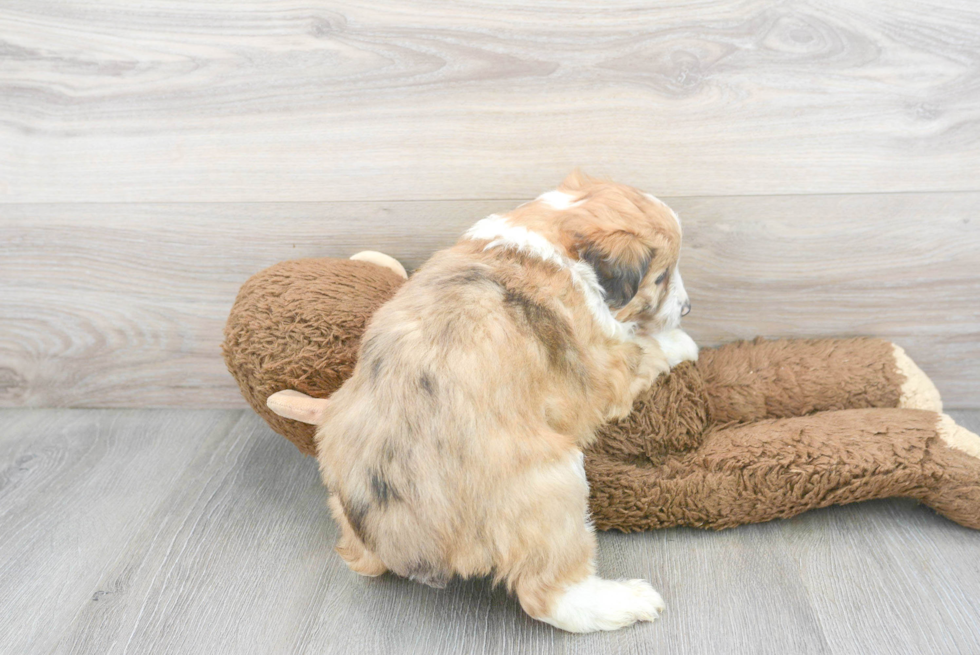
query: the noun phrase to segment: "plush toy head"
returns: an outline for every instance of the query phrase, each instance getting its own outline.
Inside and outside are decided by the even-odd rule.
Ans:
[[[274,430],[288,439],[304,454],[315,455],[314,426],[304,422],[282,418],[266,405],[271,394],[287,389],[297,390],[317,398],[328,398],[350,375],[355,364],[361,335],[374,312],[395,293],[405,279],[404,272],[366,260],[325,259],[286,260],[253,276],[241,288],[226,325],[223,352],[227,367],[238,382],[246,401]]]

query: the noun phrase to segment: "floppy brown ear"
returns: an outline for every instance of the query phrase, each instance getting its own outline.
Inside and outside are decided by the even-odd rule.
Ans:
[[[648,272],[655,253],[654,249],[645,245],[636,235],[623,231],[618,231],[592,240],[586,240],[579,249],[580,259],[587,262],[592,266],[605,293],[606,302],[614,309],[620,309],[629,303],[636,294],[643,279]]]
[[[299,421],[310,424],[317,425],[321,424],[330,402],[328,399],[318,399],[295,390],[282,390],[269,396],[266,403],[269,408],[278,415],[285,418]]]

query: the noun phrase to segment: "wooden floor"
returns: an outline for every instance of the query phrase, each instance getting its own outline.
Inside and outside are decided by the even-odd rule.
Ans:
[[[573,636],[527,619],[516,602],[484,581],[455,582],[441,591],[389,576],[371,580],[354,576],[331,550],[337,533],[328,515],[314,465],[247,410],[0,410],[0,650],[5,653],[633,653],[980,653],[980,534],[957,526],[909,500],[890,500],[814,511],[794,519],[718,532],[677,529],[630,535],[600,534],[599,570],[607,577],[632,576],[650,579],[669,604],[662,621],[608,634]],[[980,411],[952,413],[963,425],[980,431]]]

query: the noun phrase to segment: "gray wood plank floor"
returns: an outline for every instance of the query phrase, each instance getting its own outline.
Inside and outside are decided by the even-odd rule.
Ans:
[[[440,591],[389,576],[369,581],[351,574],[331,550],[337,532],[328,515],[314,465],[249,412],[237,410],[40,410],[0,411],[0,650],[6,653],[516,653],[980,653],[980,534],[957,526],[909,500],[888,500],[811,512],[796,518],[720,532],[674,529],[634,535],[600,534],[599,569],[607,577],[634,576],[649,578],[667,599],[668,610],[660,622],[608,634],[574,636],[527,619],[513,599],[484,581],[459,581]],[[957,421],[980,431],[980,412],[953,412]]]

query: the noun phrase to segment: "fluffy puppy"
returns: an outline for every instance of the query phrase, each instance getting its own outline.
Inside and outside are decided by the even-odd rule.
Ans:
[[[627,186],[574,174],[557,189],[504,215],[493,215],[476,223],[454,247],[436,254],[373,317],[363,337],[359,359],[351,378],[327,401],[288,391],[272,395],[268,403],[277,413],[318,425],[316,440],[322,479],[331,492],[330,507],[342,531],[337,550],[354,572],[371,576],[388,571],[432,585],[443,586],[451,576],[491,576],[507,585],[530,616],[573,632],[617,629],[638,621],[653,621],[665,607],[661,598],[645,580],[609,581],[595,577],[595,539],[587,511],[588,488],[581,451],[593,441],[597,426],[628,414],[636,397],[673,363],[698,356],[694,341],[675,328],[690,306],[677,266],[682,230],[675,214],[661,201]]]

